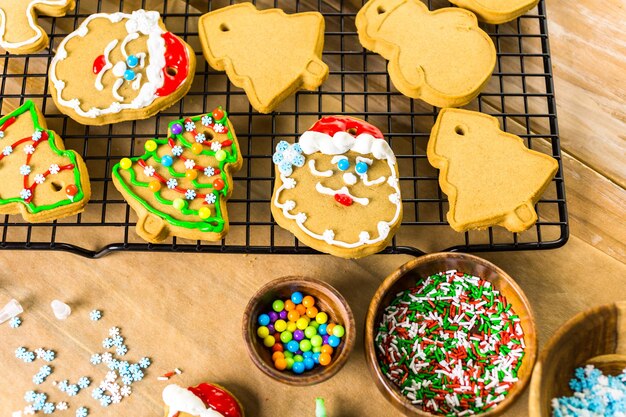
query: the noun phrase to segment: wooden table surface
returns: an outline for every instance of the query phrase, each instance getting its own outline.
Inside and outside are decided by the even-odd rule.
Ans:
[[[323,384],[307,388],[290,388],[271,381],[255,368],[245,352],[240,329],[243,309],[254,291],[265,282],[282,275],[303,274],[327,280],[344,294],[353,308],[358,329],[362,328],[369,301],[382,279],[410,257],[380,255],[353,262],[325,256],[271,256],[117,253],[94,262],[66,253],[0,252],[0,305],[16,297],[26,308],[23,327],[14,331],[6,325],[0,326],[0,363],[5,377],[0,378],[0,415],[5,416],[24,406],[23,393],[32,387],[31,379],[41,364],[25,364],[14,358],[15,347],[22,345],[33,349],[45,346],[58,352],[53,379],[75,379],[86,374],[100,381],[106,370],[89,365],[90,354],[98,349],[110,326],[119,325],[127,339],[131,360],[148,354],[155,362],[144,381],[134,386],[134,395],[120,405],[103,410],[86,392],[70,400],[72,407],[87,405],[95,416],[157,416],[162,414],[160,395],[165,383],[156,380],[156,376],[177,366],[185,372],[171,381],[186,386],[205,381],[217,382],[231,389],[244,404],[248,416],[313,416],[313,397],[325,396],[331,417],[390,416],[399,415],[377,391],[365,366],[361,333],[357,336],[356,347],[346,367],[336,376]],[[576,313],[594,305],[626,299],[626,191],[626,76],[626,45],[623,34],[626,6],[622,0],[583,0],[576,2],[549,0],[547,5],[571,232],[567,246],[553,251],[483,254],[512,275],[527,294],[536,313],[540,348],[562,323]],[[75,313],[65,322],[55,321],[48,306],[55,297],[71,304]],[[518,417],[527,415],[527,393],[504,415]],[[96,307],[104,311],[104,318],[97,324],[88,320],[88,312]],[[56,402],[65,399],[48,383],[43,390]]]

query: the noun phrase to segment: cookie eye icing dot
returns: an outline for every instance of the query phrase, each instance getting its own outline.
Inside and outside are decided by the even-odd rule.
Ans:
[[[347,171],[350,167],[350,163],[348,159],[346,158],[340,158],[337,162],[337,167],[342,171]]]
[[[369,165],[366,163],[361,161],[356,164],[355,169],[356,173],[360,175],[364,174],[368,171]]]
[[[129,68],[133,68],[137,66],[139,62],[139,60],[136,55],[131,55],[127,57],[126,63]]]

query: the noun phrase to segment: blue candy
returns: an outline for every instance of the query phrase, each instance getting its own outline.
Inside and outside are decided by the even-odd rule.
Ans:
[[[348,159],[347,158],[343,158],[338,161],[337,166],[341,171],[346,171],[349,169],[350,165],[350,163]]]
[[[293,292],[291,296],[291,301],[295,304],[297,305],[302,303],[303,297],[302,293],[300,292]]]
[[[306,358],[305,358],[303,362],[306,370],[310,370],[314,368],[315,364],[315,361],[310,357]]]
[[[299,344],[297,341],[293,340],[291,340],[291,341],[287,343],[287,350],[293,353],[297,352],[299,349]]]
[[[363,162],[358,162],[355,167],[355,169],[356,173],[360,175],[365,174],[368,170],[369,166],[367,163]]]
[[[124,79],[128,81],[132,81],[135,79],[136,75],[134,71],[130,69],[127,69],[124,73],[123,75]]]
[[[328,338],[328,343],[331,347],[335,348],[339,346],[340,342],[340,338],[337,337],[333,335]]]
[[[267,326],[270,322],[270,317],[266,314],[261,314],[258,319],[258,324],[262,326]]]
[[[165,167],[170,167],[173,163],[173,158],[169,155],[164,155],[161,159],[161,164]]]
[[[292,367],[292,371],[297,374],[302,374],[305,370],[305,366],[304,362],[294,362],[293,366]]]
[[[139,60],[137,56],[133,55],[129,55],[126,61],[127,65],[129,68],[133,68],[137,66],[139,62]]]

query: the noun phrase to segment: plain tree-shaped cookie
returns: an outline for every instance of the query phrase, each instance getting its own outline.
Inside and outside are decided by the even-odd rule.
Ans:
[[[538,4],[539,0],[450,0],[450,2],[458,6],[469,10],[475,13],[481,21],[493,24],[499,24],[507,22],[516,18],[524,14],[533,8]]]
[[[501,131],[496,118],[486,114],[465,110],[448,108],[441,111],[432,130],[427,150],[428,161],[439,170],[439,185],[448,198],[450,207],[447,218],[452,228],[460,232],[472,229],[481,229],[496,225],[502,226],[513,232],[525,231],[538,220],[534,206],[558,170],[558,162],[550,156],[527,148],[520,137]]]
[[[73,10],[75,6],[75,0],[0,0],[0,46],[9,52],[14,53],[34,53],[48,46],[49,40],[48,36],[37,21],[38,15],[52,16],[56,17],[63,16],[70,10]]]
[[[440,107],[458,107],[466,104],[476,97],[489,80],[496,63],[496,51],[492,41],[486,33],[479,28],[475,15],[468,11],[457,8],[444,8],[431,12],[420,0],[371,0],[357,13],[356,24],[360,42],[367,49],[374,51],[388,60],[388,72],[395,87],[406,96],[422,99],[432,105]]]
[[[252,106],[259,112],[268,113],[272,111],[285,99],[300,89],[313,90],[320,86],[328,76],[329,68],[321,59],[324,41],[324,17],[318,12],[307,12],[288,15],[279,9],[258,10],[250,3],[242,3],[216,10],[202,16],[199,21],[199,33],[205,57],[210,66],[219,71],[225,71],[233,84],[244,89]]]

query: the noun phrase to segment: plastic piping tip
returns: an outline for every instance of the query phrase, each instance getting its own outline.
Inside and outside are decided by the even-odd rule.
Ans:
[[[3,307],[0,311],[0,324],[1,324],[22,313],[23,313],[23,309],[20,303],[17,300],[13,299]]]
[[[61,300],[53,300],[51,303],[51,307],[55,316],[58,320],[64,320],[68,318],[71,314],[72,311],[69,305],[60,301]]]
[[[325,399],[317,397],[315,401],[316,401],[316,411],[315,416],[318,417],[327,417],[326,409],[324,400]]]

